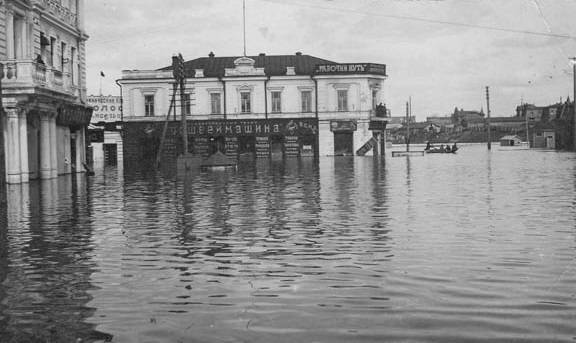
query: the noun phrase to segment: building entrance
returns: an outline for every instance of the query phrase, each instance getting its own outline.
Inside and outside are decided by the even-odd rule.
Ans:
[[[334,132],[334,155],[339,156],[346,156],[353,155],[353,132]]]
[[[284,141],[283,137],[279,136],[271,136],[270,139],[270,149],[271,157],[274,158],[283,158],[284,150]]]

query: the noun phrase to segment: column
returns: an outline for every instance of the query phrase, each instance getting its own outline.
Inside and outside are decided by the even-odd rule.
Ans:
[[[30,173],[28,160],[29,158],[28,144],[27,121],[27,114],[25,110],[20,110],[19,119],[19,139],[20,153],[21,175],[21,182],[28,182]]]
[[[50,121],[50,145],[51,167],[51,177],[58,177],[58,170],[57,149],[58,143],[57,136],[57,132],[56,115],[52,115]]]
[[[79,172],[85,172],[84,163],[86,162],[86,158],[85,153],[86,153],[85,140],[85,129],[77,129],[76,134],[76,171]]]
[[[41,114],[40,119],[40,179],[48,179],[52,177],[52,159],[51,155],[50,124],[50,118],[48,114]]]
[[[21,179],[20,146],[18,114],[16,109],[6,109],[7,120],[5,145],[6,147],[6,155],[7,183],[20,183]]]
[[[9,8],[6,13],[6,34],[7,54],[7,58],[10,59],[15,59],[15,53],[14,30],[14,14],[13,9]]]

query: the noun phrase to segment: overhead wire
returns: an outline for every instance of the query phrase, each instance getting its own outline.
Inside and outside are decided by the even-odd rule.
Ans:
[[[509,28],[493,26],[450,21],[435,19],[412,16],[388,14],[369,12],[361,11],[356,9],[321,6],[308,3],[294,2],[286,2],[274,0],[261,0],[259,1],[274,3],[278,3],[289,6],[298,6],[311,8],[315,8],[333,11],[359,14],[371,17],[381,17],[402,20],[407,20],[438,24],[474,28],[488,30],[498,31],[522,34],[541,36],[576,40],[576,36],[565,34],[560,34],[551,32],[543,32]]]

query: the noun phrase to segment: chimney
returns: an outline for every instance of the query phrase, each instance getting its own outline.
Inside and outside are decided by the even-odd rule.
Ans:
[[[266,56],[266,54],[264,53],[259,53],[259,56],[262,57]]]
[[[296,56],[302,56],[302,53],[298,51],[298,52],[295,53]]]
[[[209,58],[214,58],[214,56],[215,56],[213,52],[212,51],[208,54]]]

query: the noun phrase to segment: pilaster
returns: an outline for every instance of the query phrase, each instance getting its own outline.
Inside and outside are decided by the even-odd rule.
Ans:
[[[9,4],[7,5],[6,16],[6,39],[7,59],[15,59],[15,53],[14,30],[14,11]]]

